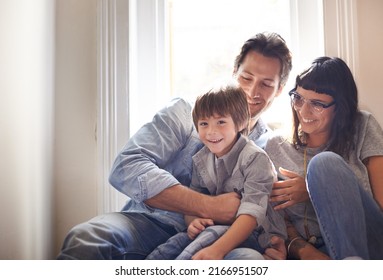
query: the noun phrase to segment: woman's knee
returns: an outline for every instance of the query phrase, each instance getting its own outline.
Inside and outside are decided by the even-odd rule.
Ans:
[[[330,193],[333,197],[337,194],[342,195],[344,187],[358,183],[355,175],[348,164],[342,157],[335,153],[326,151],[327,152],[322,152],[313,157],[308,164],[306,181],[307,183],[307,189],[311,197],[318,195],[322,196]]]
[[[338,167],[344,165],[345,163],[344,159],[336,153],[328,151],[324,151],[316,155],[312,158],[308,164],[307,169],[315,173],[324,172],[324,171],[329,172],[336,171]],[[320,173],[321,175],[324,173]]]

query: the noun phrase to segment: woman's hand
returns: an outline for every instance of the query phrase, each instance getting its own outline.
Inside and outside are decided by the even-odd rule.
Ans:
[[[308,192],[307,192],[305,179],[298,174],[294,172],[287,170],[283,168],[279,168],[280,173],[285,176],[289,178],[285,180],[276,182],[274,183],[270,198],[271,202],[280,203],[273,208],[276,210],[281,210],[301,202],[307,201],[309,198]]]

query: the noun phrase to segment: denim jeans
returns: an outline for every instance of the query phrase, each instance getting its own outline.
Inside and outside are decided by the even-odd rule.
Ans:
[[[225,256],[224,260],[264,260],[264,258],[262,254],[255,250],[250,248],[241,248],[243,247],[234,249],[231,251]]]
[[[175,234],[176,230],[172,227],[161,223],[145,214],[139,213],[131,213],[117,212],[98,216],[85,223],[79,224],[71,230],[64,241],[62,249],[57,259],[85,259],[89,260],[94,259],[145,259],[150,252],[159,245]]]
[[[57,258],[60,260],[72,260],[113,259],[117,260],[127,259],[136,260],[145,259],[148,254],[171,237],[176,234],[176,230],[172,227],[161,223],[146,214],[140,213],[129,213],[119,212],[98,216],[85,223],[80,224],[74,227],[69,233],[64,241],[62,249]],[[239,248],[230,252],[225,258],[229,260],[260,259],[264,259],[257,251],[245,248]]]
[[[313,157],[308,166],[307,181],[307,186],[310,197],[316,213],[323,239],[326,245],[329,256],[333,259],[343,259],[353,257],[359,257],[363,259],[383,259],[383,212],[370,194],[363,190],[359,183],[357,178],[343,158],[336,154],[331,152],[323,152]]]
[[[226,232],[229,226],[217,225],[208,227],[203,231],[193,240],[189,238],[186,232],[181,232],[172,237],[166,242],[155,249],[147,258],[153,260],[190,260],[192,256],[202,249],[212,244]],[[258,252],[263,252],[263,249],[258,244],[257,240],[258,234],[254,233],[240,246],[244,247],[232,251],[225,256],[225,259],[264,259],[262,255]]]

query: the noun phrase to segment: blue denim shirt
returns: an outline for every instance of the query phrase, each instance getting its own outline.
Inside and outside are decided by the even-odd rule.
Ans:
[[[126,212],[140,212],[149,214],[161,222],[173,226],[180,231],[185,228],[183,215],[179,213],[157,209],[147,206],[144,201],[158,194],[167,188],[179,184],[189,186],[191,181],[192,167],[192,156],[203,147],[193,123],[192,116],[192,105],[183,99],[177,98],[156,114],[151,122],[146,124],[134,135],[130,139],[116,158],[109,179],[110,184],[130,198],[121,211]],[[259,119],[257,124],[248,137],[263,149],[272,131]]]

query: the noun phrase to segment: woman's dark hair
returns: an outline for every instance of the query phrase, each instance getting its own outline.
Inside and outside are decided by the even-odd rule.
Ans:
[[[247,135],[249,130],[250,113],[245,92],[236,84],[232,84],[230,83],[211,90],[204,94],[198,97],[195,103],[192,114],[194,124],[198,132],[198,120],[204,118],[208,118],[214,115],[223,116],[231,116],[238,132]]]
[[[334,120],[331,126],[329,142],[328,141],[327,149],[345,157],[354,149],[354,140],[356,128],[356,121],[359,110],[358,107],[358,96],[357,87],[351,71],[347,65],[342,59],[335,57],[328,57],[324,56],[318,58],[313,61],[310,67],[297,76],[296,81],[295,90],[298,86],[307,90],[311,90],[321,94],[326,94],[332,96],[335,102],[335,113]],[[299,122],[296,111],[293,108],[293,143],[300,146],[305,144],[302,138],[302,132],[300,131]]]
[[[288,79],[290,72],[292,68],[292,56],[290,51],[286,44],[285,40],[277,33],[270,33],[264,32],[257,34],[253,37],[247,40],[242,47],[239,55],[235,58],[234,72],[237,72],[240,66],[243,62],[245,58],[249,51],[255,51],[261,54],[266,57],[275,58],[279,60],[281,67],[280,78],[280,82],[279,87],[285,85]]]

